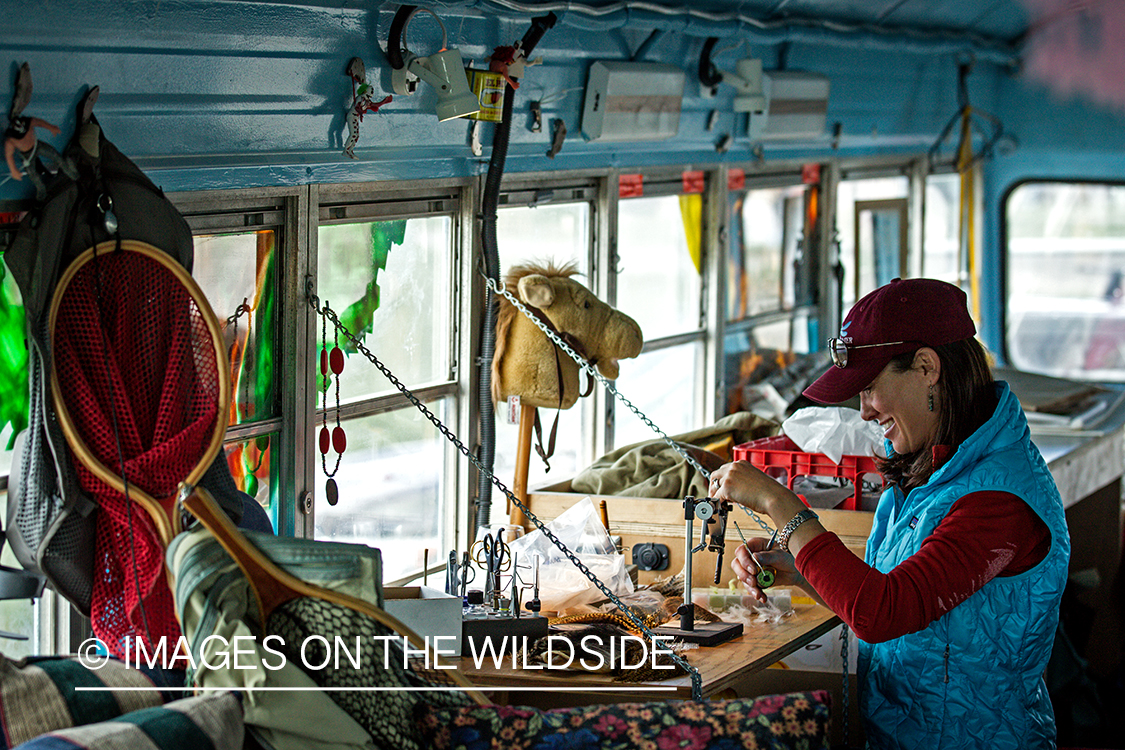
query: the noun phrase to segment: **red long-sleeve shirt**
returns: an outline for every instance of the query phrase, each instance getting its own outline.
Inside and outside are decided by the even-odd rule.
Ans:
[[[921,630],[969,597],[996,576],[1014,575],[1029,569],[1044,558],[1050,546],[1050,531],[1030,507],[1014,494],[992,491],[972,493],[957,500],[930,536],[924,540],[919,551],[886,574],[878,572],[844,546],[835,533],[821,534],[802,547],[795,561],[798,569],[831,609],[849,625],[858,637],[872,644]]]

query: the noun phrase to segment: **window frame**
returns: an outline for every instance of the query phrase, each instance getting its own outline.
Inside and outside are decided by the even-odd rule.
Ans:
[[[318,234],[321,224],[352,223],[446,215],[452,218],[451,240],[452,246],[449,286],[453,298],[450,307],[449,371],[444,382],[424,386],[413,391],[421,400],[453,398],[453,424],[446,425],[468,447],[478,443],[479,426],[474,421],[480,409],[473,386],[477,369],[472,356],[478,348],[479,330],[483,316],[474,300],[483,299],[485,285],[466,258],[473,257],[476,186],[472,180],[445,179],[404,183],[347,183],[310,186],[310,215],[308,219],[308,282],[317,290]],[[470,488],[475,488],[477,471],[468,461],[460,461],[456,449],[447,443],[444,452],[441,535],[447,542],[461,546],[467,543],[473,502],[468,496]],[[341,406],[341,419],[366,416],[415,407],[397,391]],[[308,463],[314,464],[308,484],[313,506],[305,513],[305,536],[314,537],[316,485],[322,484],[316,452],[310,441],[306,448]],[[314,400],[309,402],[306,412],[313,425],[321,423],[322,411]],[[312,341],[313,350],[319,340],[319,317],[305,304],[316,327]],[[311,365],[308,377],[312,394],[317,392]]]
[[[1011,197],[1017,190],[1028,185],[1041,184],[1099,186],[1125,188],[1125,180],[1065,178],[1049,176],[1024,177],[1007,186],[1000,197],[997,218],[999,239],[998,252],[999,296],[1000,303],[997,316],[1000,345],[1003,361],[1009,366],[1015,366],[1012,361],[1009,337],[1009,303],[1010,295],[1009,282],[1011,267],[1011,260],[1009,251],[1010,233],[1008,223],[1008,208]],[[1101,381],[1090,378],[1089,382],[1096,383],[1107,382],[1118,388],[1125,380],[1124,376],[1121,380]],[[1082,380],[1074,375],[1066,375],[1066,379]]]

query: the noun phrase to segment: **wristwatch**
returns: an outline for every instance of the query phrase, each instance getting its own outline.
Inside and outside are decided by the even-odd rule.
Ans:
[[[810,509],[806,508],[798,513],[783,527],[779,531],[777,535],[777,547],[787,553],[789,540],[792,534],[800,525],[809,520],[818,519],[817,514]]]

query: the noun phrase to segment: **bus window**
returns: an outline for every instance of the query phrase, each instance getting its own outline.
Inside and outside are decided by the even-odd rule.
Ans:
[[[574,278],[588,288],[593,288],[589,275],[589,259],[591,240],[591,203],[585,202],[508,207],[498,210],[497,235],[502,273],[507,273],[513,265],[551,262],[557,267],[573,262],[580,273]],[[574,476],[580,467],[587,465],[592,458],[584,448],[593,442],[582,414],[588,399],[580,399],[572,408],[558,412],[540,408],[540,419],[543,425],[545,449],[552,424],[558,414],[556,449],[548,464],[536,457],[530,460],[527,481],[530,487],[542,485],[549,479],[556,481]],[[514,482],[515,461],[519,440],[519,427],[508,421],[506,404],[499,404],[496,413],[496,446],[494,474],[510,487]]]
[[[694,217],[702,196],[658,195],[620,200],[618,211],[617,307],[639,323],[645,339],[645,350],[639,358],[623,362],[617,390],[670,435],[702,426],[702,403],[695,395],[701,392],[703,346],[702,279],[698,255],[692,255],[701,245],[701,227]],[[657,437],[654,432],[619,402],[615,405],[613,442],[616,447]]]
[[[1010,364],[1017,368],[1054,376],[1103,382],[1125,382],[1125,218],[1125,185],[1093,183],[1027,182],[1012,190],[1005,201],[1004,224],[1007,299],[1005,337]]]
[[[699,340],[644,352],[635,360],[623,361],[621,368],[621,375],[616,384],[618,391],[669,436],[690,431],[700,426],[696,420],[695,394],[702,366],[703,346]],[[620,402],[615,407],[614,439],[617,447],[643,441],[659,439],[656,433]]]
[[[799,306],[807,302],[808,290],[797,290],[797,267],[804,251],[807,186],[795,182],[789,185],[752,188],[732,195],[731,210],[732,221],[730,261],[727,266],[727,318],[723,360],[726,395],[724,408],[727,413],[750,408],[744,389],[776,374],[793,362],[797,354],[809,352],[807,310]],[[772,410],[765,415],[777,416]]]
[[[315,537],[321,539],[365,543],[382,550],[384,580],[394,580],[422,568],[425,550],[443,549],[446,545],[442,534],[445,520],[442,499],[447,496],[445,459],[448,442],[416,408],[409,407],[344,421],[348,441],[347,450],[337,465],[335,452],[318,457],[318,470],[326,468],[339,488],[339,503],[333,505],[318,498],[315,519]],[[446,424],[450,424],[454,411],[454,398],[426,402],[426,407]],[[323,417],[319,415],[310,440],[316,441]],[[335,426],[335,418],[329,415],[327,423],[330,430]]]
[[[259,231],[231,234],[204,234],[194,236],[195,258],[193,273],[220,321],[231,366],[232,406],[230,426],[277,417],[276,379],[272,376],[275,357],[277,288],[275,263],[277,230],[268,229]]]
[[[928,175],[926,181],[924,234],[923,276],[943,280],[959,286],[961,279],[961,268],[959,264],[959,212],[960,176],[954,173]]]
[[[0,601],[0,630],[3,634],[3,655],[13,659],[40,653],[40,640],[36,625],[39,614],[39,600],[14,599]],[[4,544],[0,560],[0,564],[16,570],[23,570],[9,546]],[[0,496],[0,518],[6,518],[6,508],[7,492]]]
[[[701,275],[689,250],[688,231],[698,232],[698,228],[691,226],[678,195],[622,199],[618,209],[618,257],[617,308],[631,317],[641,326],[646,342],[662,337],[698,330],[701,325]]]
[[[836,220],[840,250],[839,257],[843,272],[841,295],[843,314],[862,296],[895,278],[907,275],[906,260],[908,179],[904,176],[843,179],[838,186]]]
[[[278,268],[284,230],[284,212],[280,199],[273,197],[195,194],[181,194],[174,198],[194,234],[193,274],[218,318],[229,365],[231,400],[224,450],[234,483],[266,509],[276,526],[278,519],[278,463],[275,459],[281,418],[280,397],[286,364],[280,350],[278,324],[283,317]]]
[[[558,267],[573,262],[581,276],[577,279],[588,287],[591,208],[588,202],[507,207],[497,211],[497,233],[502,273],[506,273],[513,265],[551,262]]]
[[[410,386],[448,380],[450,371],[451,305],[452,220],[448,215],[409,219],[321,226],[318,235],[318,287],[320,299],[338,314],[345,325],[362,340],[397,377]],[[382,377],[371,377],[370,366],[362,362],[341,378],[341,401],[347,403],[394,391],[394,386]],[[328,330],[328,349],[333,347],[333,332]],[[354,354],[348,360],[359,360]]]
[[[732,211],[735,226],[728,270],[727,321],[738,321],[757,314],[793,307],[795,299],[793,284],[793,264],[803,232],[803,186],[752,189],[735,196]]]
[[[362,542],[383,549],[384,580],[393,580],[422,567],[424,550],[443,548],[453,492],[446,465],[451,448],[434,426],[360,353],[334,331],[334,325],[318,320],[316,349],[337,347],[350,352],[338,377],[329,371],[327,381],[318,371],[316,417],[308,441],[316,447],[322,429],[333,435],[339,425],[347,441],[343,454],[331,443],[327,453],[317,452],[317,491],[314,536],[321,539]],[[322,304],[330,306],[347,329],[446,424],[456,424],[459,390],[453,377],[454,297],[452,288],[455,226],[452,212],[372,221],[332,220],[333,216],[348,212],[322,208],[324,219],[317,233],[317,288]],[[338,505],[329,487],[338,491]]]

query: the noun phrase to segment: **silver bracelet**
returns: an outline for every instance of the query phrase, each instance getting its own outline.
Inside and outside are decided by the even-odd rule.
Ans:
[[[809,520],[818,519],[817,514],[810,509],[806,508],[795,515],[785,526],[781,528],[777,535],[777,547],[785,552],[789,551],[788,546],[791,535],[800,525]]]

